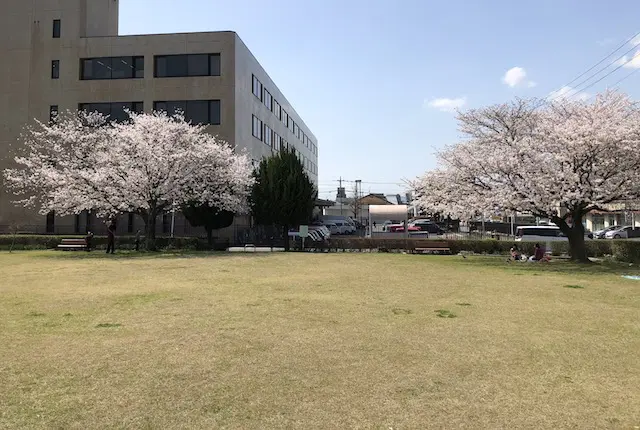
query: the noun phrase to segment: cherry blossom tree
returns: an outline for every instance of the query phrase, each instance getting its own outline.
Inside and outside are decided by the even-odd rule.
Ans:
[[[637,105],[625,95],[615,92],[607,92],[590,101],[563,101],[548,103],[537,100],[519,100],[509,103],[472,110],[458,114],[460,129],[465,139],[437,154],[440,165],[439,169],[427,173],[415,181],[419,204],[426,209],[465,218],[484,213],[516,211],[550,219],[568,237],[572,260],[588,262],[585,241],[584,216],[593,210],[604,210],[605,205],[616,201],[640,198],[640,111]]]
[[[18,202],[24,205],[39,207],[41,214],[53,210],[62,215],[91,210],[104,217],[113,217],[120,213],[128,212],[140,215],[146,224],[147,249],[155,249],[156,220],[159,215],[187,203],[198,202],[236,213],[247,211],[247,199],[254,181],[250,161],[246,155],[235,153],[232,147],[206,132],[204,126],[190,125],[181,115],[169,116],[165,113],[139,114],[131,112],[129,121],[109,124],[98,114],[85,114],[71,115],[52,124],[39,123],[27,132],[24,146],[25,154],[15,159],[20,168],[5,170],[5,176],[12,191],[23,198]]]

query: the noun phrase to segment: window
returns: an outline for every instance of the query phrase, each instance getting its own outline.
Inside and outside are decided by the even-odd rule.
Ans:
[[[218,125],[221,123],[221,104],[220,100],[191,100],[187,101],[158,101],[154,102],[154,111],[163,111],[172,116],[180,112],[184,115],[185,120],[193,124]]]
[[[289,115],[288,122],[288,127],[291,132],[294,132],[295,123]]]
[[[186,77],[209,76],[220,76],[220,54],[194,54],[154,56],[155,66],[155,77],[161,78],[166,77]]]
[[[273,141],[273,133],[270,127],[265,124],[264,127],[264,143],[269,146],[271,146]]]
[[[56,212],[52,211],[46,215],[46,233],[51,234],[55,233],[55,213]]]
[[[171,225],[172,215],[164,213],[162,217],[162,232],[163,234],[167,234],[171,233]]]
[[[280,111],[282,112],[281,119],[284,125],[287,126],[288,122],[288,116],[287,112],[283,109]]]
[[[143,102],[115,102],[113,103],[88,103],[80,104],[78,109],[85,111],[88,113],[97,112],[102,114],[103,116],[108,117],[110,121],[122,122],[130,119],[126,111],[127,110],[138,113],[143,113]]]
[[[278,134],[274,132],[274,136],[272,148],[277,151],[279,151],[281,147],[281,143],[282,139]]]
[[[81,59],[81,80],[125,79],[140,78],[144,78],[144,56],[134,56],[132,57],[126,56],[124,57],[111,57],[91,58]]]
[[[253,76],[252,85],[252,91],[254,95],[262,101],[262,87],[263,89],[261,82],[257,79],[255,75],[251,75]]]
[[[59,79],[60,72],[59,69],[60,65],[60,61],[58,60],[54,60],[52,61],[51,72],[51,78],[54,79]]]
[[[60,19],[56,19],[54,20],[53,21],[53,38],[60,38],[61,36],[61,21]]]
[[[293,124],[293,130],[292,130],[294,134],[297,138],[300,138],[300,130],[298,125],[294,123]]]
[[[303,142],[304,146],[308,148],[307,139],[306,141],[306,136],[302,130],[300,132],[301,141]]]
[[[58,105],[51,105],[49,111],[49,123],[52,124],[56,121],[58,115],[59,109],[58,110]]]
[[[279,103],[274,99],[273,100],[273,108],[272,110],[278,119],[279,121],[281,118],[281,107]]]
[[[273,106],[272,105],[273,99],[271,94],[265,89],[264,90],[264,103],[266,107],[270,110],[272,110]]]
[[[284,150],[288,148],[288,142],[283,138],[281,138],[280,149],[280,150]]]
[[[262,140],[262,121],[260,120],[255,116],[253,116],[252,127],[252,132],[253,136],[260,140]]]
[[[134,215],[133,213],[129,213],[128,215],[127,232],[129,233],[133,233],[134,229]]]

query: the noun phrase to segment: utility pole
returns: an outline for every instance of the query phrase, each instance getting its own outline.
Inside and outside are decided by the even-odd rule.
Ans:
[[[343,201],[340,194],[342,189],[342,177],[339,178],[339,183],[338,198],[340,198],[340,214],[342,217],[343,213]]]
[[[358,216],[360,215],[359,204],[361,190],[362,184],[361,185],[362,180],[356,180],[355,183],[356,192],[355,195],[356,200],[355,204],[356,212],[355,216],[356,220],[358,220],[362,221]]]

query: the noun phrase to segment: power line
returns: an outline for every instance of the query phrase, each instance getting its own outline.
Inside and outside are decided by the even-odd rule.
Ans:
[[[579,92],[586,90],[590,88],[615,72],[626,65],[632,62],[635,58],[636,57],[632,57],[632,58],[624,63],[621,64],[617,67],[608,73],[586,87],[582,88]],[[577,93],[570,96],[568,97],[572,97],[576,95]]]
[[[636,69],[619,80],[614,84],[610,87],[612,88],[614,88],[617,86],[622,82],[639,71],[640,71],[640,68]]]
[[[582,77],[602,63],[610,57],[629,43],[633,41],[636,37],[640,35],[640,31],[631,37],[623,42],[620,46],[603,58],[598,62],[581,74],[569,82],[558,89],[557,91],[564,87],[570,86],[574,82]],[[622,54],[625,55],[627,54]]]
[[[624,58],[630,52],[638,48],[634,46],[628,50],[616,59],[613,63],[607,65],[580,82],[572,89],[566,94],[558,94],[550,99],[549,101],[554,101],[560,98],[568,98],[572,97],[585,90],[591,87],[616,71],[633,60],[636,57],[632,57],[631,59],[620,64],[614,69],[586,87],[580,88],[580,86],[586,83],[593,78],[610,67],[613,64]]]

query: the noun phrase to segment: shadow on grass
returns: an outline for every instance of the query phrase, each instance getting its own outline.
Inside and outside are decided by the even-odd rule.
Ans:
[[[594,262],[590,264],[581,264],[563,259],[553,259],[548,263],[511,262],[507,263],[504,256],[472,256],[465,259],[461,258],[454,263],[461,265],[470,266],[500,268],[507,271],[512,271],[514,276],[523,274],[534,275],[541,273],[589,274],[604,274],[619,275],[640,274],[640,267],[626,263],[621,263],[608,261],[604,262]]]
[[[153,252],[139,251],[118,251],[114,254],[108,254],[100,250],[88,252],[84,251],[63,251],[49,250],[47,251],[20,251],[23,253],[31,253],[35,258],[54,259],[79,260],[125,260],[148,259],[178,259],[201,258],[225,258],[229,257],[244,258],[267,258],[275,254],[270,252],[258,253],[250,253],[215,251],[198,251],[178,250]]]

